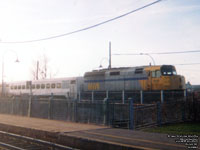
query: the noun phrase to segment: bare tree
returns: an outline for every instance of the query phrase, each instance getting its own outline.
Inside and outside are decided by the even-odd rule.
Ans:
[[[31,70],[32,79],[34,80],[45,79],[47,78],[48,70],[48,66],[49,60],[46,55],[43,55],[43,56],[34,61],[33,62],[33,66]]]

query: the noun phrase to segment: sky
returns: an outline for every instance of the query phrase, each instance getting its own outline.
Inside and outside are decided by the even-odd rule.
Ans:
[[[185,77],[187,82],[194,84],[200,84],[200,52],[195,53],[191,53],[160,55],[150,53],[175,52],[200,50],[200,0],[164,0],[151,6],[113,21],[91,29],[65,36],[53,39],[28,43],[5,43],[8,42],[13,42],[35,40],[63,34],[91,26],[141,7],[155,1],[156,0],[103,0],[99,1],[89,0],[72,0],[68,1],[64,0],[5,0],[0,2],[0,16],[1,20],[0,27],[0,59],[4,66],[4,70],[0,64],[0,70],[4,72],[4,80],[9,82],[13,81],[32,80],[32,71],[36,66],[36,60],[42,64],[44,55],[47,59],[47,77],[51,78],[66,77],[83,76],[85,72],[98,69],[101,64],[105,68],[108,66],[109,42],[111,42],[112,48],[112,67],[125,67],[146,65],[153,64],[152,57],[157,65],[170,64],[175,65],[177,72]],[[149,53],[151,57],[144,55],[113,55],[116,54],[123,54],[126,53]],[[18,58],[20,62],[16,64],[15,59]],[[182,64],[192,64],[198,63],[194,65],[179,65]],[[3,75],[0,75],[1,80]]]

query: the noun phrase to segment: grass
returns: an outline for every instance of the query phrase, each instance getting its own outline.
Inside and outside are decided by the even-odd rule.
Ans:
[[[151,132],[163,133],[170,134],[185,135],[200,135],[200,123],[178,123],[176,124],[164,125],[160,127],[151,128],[147,129],[144,129],[144,131]]]

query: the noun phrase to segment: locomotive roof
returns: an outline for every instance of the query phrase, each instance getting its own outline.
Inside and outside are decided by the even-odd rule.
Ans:
[[[134,71],[136,69],[142,68],[150,71],[151,70],[159,69],[161,66],[173,66],[171,65],[152,65],[154,66],[149,65],[147,66],[141,66],[129,67],[125,67],[111,68],[112,69],[107,68],[96,70],[90,71],[85,73],[84,76],[84,77],[88,76],[86,77],[93,76],[104,76],[106,72],[121,71],[123,72],[124,70],[129,71],[127,70],[132,71]]]
[[[136,67],[126,67],[112,68],[111,69],[107,68],[98,70],[94,70],[89,72],[87,72],[83,75],[86,77],[87,76],[104,76],[106,72],[120,71],[129,70],[136,70],[134,69],[149,67],[147,66],[140,66]]]

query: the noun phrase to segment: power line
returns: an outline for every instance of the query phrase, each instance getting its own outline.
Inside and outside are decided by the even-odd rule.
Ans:
[[[116,53],[111,55],[143,55],[147,54],[152,55],[160,55],[173,54],[177,54],[192,53],[199,53],[200,51],[200,50],[193,50],[189,51],[182,51],[170,52],[166,52],[152,53]]]
[[[170,52],[166,52],[152,53],[120,53],[112,54],[113,55],[123,56],[121,55],[125,56],[138,55],[149,55],[147,56],[155,55],[170,54],[176,54],[191,53],[196,53],[200,52],[200,50],[193,50],[189,51],[182,51]],[[200,65],[200,63],[196,62],[198,63],[191,63],[177,64],[172,64],[175,65],[183,66],[188,65]]]
[[[200,63],[187,63],[183,64],[173,64],[176,65],[181,65],[179,66],[188,65],[200,65]]]
[[[167,52],[153,53],[149,53],[151,54],[155,54],[159,55],[166,54],[174,54],[187,53],[195,53],[200,52],[200,50],[192,50],[190,51],[181,51],[171,52]]]
[[[48,40],[61,37],[69,35],[80,32],[88,30],[99,26],[110,22],[121,18],[126,16],[135,12],[143,9],[153,5],[162,1],[163,0],[159,0],[155,1],[146,5],[143,6],[139,8],[133,10],[126,13],[110,19],[96,24],[94,25],[93,25],[83,28],[77,30],[62,34],[54,36],[38,39],[33,40],[19,41],[4,42],[0,42],[1,43],[13,44],[22,43],[28,43],[37,42],[41,41]]]

